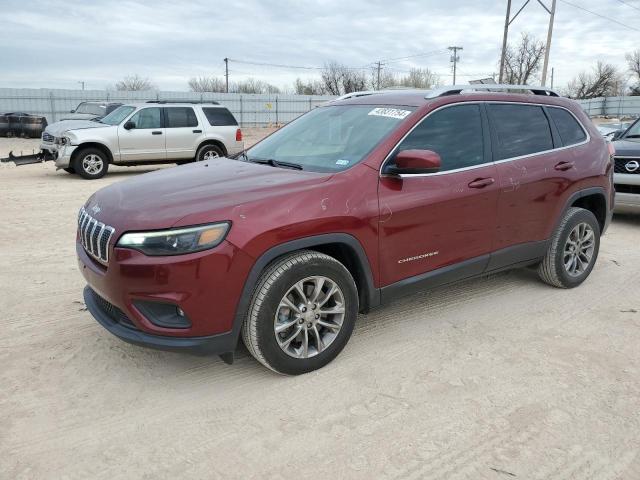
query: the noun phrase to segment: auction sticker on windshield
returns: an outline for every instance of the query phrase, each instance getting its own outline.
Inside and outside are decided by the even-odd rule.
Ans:
[[[411,111],[407,110],[392,108],[383,108],[379,107],[375,108],[368,113],[368,115],[388,117],[398,119],[403,119],[411,113]]]

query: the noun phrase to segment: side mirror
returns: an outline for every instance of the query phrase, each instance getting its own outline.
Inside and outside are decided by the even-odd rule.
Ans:
[[[129,130],[137,128],[135,122],[131,121],[127,121],[123,126],[124,129]]]
[[[419,174],[434,173],[440,170],[441,166],[441,159],[438,154],[430,150],[405,150],[398,153],[395,158],[395,165],[387,168],[387,173],[398,175],[407,174]]]
[[[70,113],[75,113],[75,109],[71,109],[73,110],[70,110]]]
[[[623,135],[625,131],[626,130],[618,130],[612,133],[612,141],[614,141],[620,139]]]

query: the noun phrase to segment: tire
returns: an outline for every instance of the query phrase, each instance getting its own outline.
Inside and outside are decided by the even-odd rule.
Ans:
[[[598,256],[600,240],[600,226],[593,213],[581,208],[571,207],[566,212],[553,235],[545,257],[538,267],[538,274],[545,283],[558,288],[573,288],[581,284],[590,274]]]
[[[84,148],[77,153],[72,168],[81,176],[86,179],[95,179],[102,178],[107,172],[109,164],[106,154],[101,150],[94,148]]]
[[[343,349],[351,336],[359,308],[357,289],[352,276],[342,264],[332,257],[315,251],[303,250],[283,256],[269,265],[258,281],[242,329],[243,340],[248,350],[257,360],[268,368],[280,374],[295,375],[306,373],[321,368],[333,360]],[[302,291],[308,293],[306,307],[299,290],[295,286],[302,285]],[[286,298],[295,310],[283,304]],[[306,351],[304,345],[305,334],[307,341]],[[276,327],[280,327],[280,333],[276,333]]]
[[[205,161],[212,160],[219,157],[223,157],[224,153],[221,148],[216,145],[207,144],[200,147],[197,152],[195,159],[195,161]]]
[[[69,167],[67,168],[63,168],[64,171],[70,174],[75,174],[76,172],[74,168],[73,167]]]

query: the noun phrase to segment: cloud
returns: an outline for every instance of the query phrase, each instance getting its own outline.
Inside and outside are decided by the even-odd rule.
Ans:
[[[225,58],[292,65],[320,66],[331,59],[355,67],[369,66],[375,61],[435,51],[433,55],[386,63],[385,67],[400,74],[412,67],[428,67],[440,73],[446,82],[451,82],[448,45],[464,46],[458,71],[462,80],[489,75],[497,70],[506,2],[491,0],[410,0],[292,1],[245,0],[241,2],[214,2],[202,0],[184,2],[163,0],[150,3],[131,1],[32,1],[4,0],[0,39],[5,47],[1,61],[0,86],[76,88],[80,80],[86,81],[87,88],[103,88],[126,75],[135,73],[149,77],[163,90],[184,90],[189,77],[203,75],[223,75]],[[579,72],[602,60],[624,67],[624,53],[638,47],[638,34],[558,1],[550,65],[555,67],[556,85],[563,85]],[[297,76],[310,77],[318,72],[242,64],[231,60],[230,78],[239,79],[251,76],[288,87]],[[515,40],[521,31],[529,31],[543,40],[546,35],[548,17],[538,2],[531,2],[511,27],[510,39]],[[640,12],[614,0],[582,0],[580,5],[629,24],[637,24]],[[631,4],[640,6],[640,0],[627,0]]]

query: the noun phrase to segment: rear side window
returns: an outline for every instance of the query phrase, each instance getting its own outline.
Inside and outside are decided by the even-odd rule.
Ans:
[[[542,107],[531,105],[503,104],[489,104],[487,106],[490,118],[498,140],[497,159],[499,160],[533,154],[553,149],[553,141],[549,123]]]
[[[428,115],[399,145],[397,152],[412,149],[432,150],[440,156],[442,164],[441,171],[453,170],[478,165],[484,163],[484,147],[482,125],[482,119],[479,105],[475,104],[447,107]]]
[[[166,127],[169,128],[194,127],[198,125],[198,121],[192,107],[166,107],[166,118],[167,122]]]
[[[229,110],[225,108],[216,108],[210,107],[208,108],[204,107],[202,109],[208,121],[211,126],[237,126],[238,124],[236,120]]]
[[[550,108],[549,106],[548,110],[561,138],[563,145],[566,146],[572,145],[583,142],[586,138],[586,135],[583,129],[574,117],[566,110],[558,108]]]

